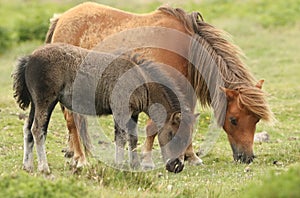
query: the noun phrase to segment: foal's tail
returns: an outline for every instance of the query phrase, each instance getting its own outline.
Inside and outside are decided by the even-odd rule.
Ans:
[[[26,84],[25,79],[25,72],[26,66],[30,58],[30,56],[26,56],[19,59],[18,62],[17,66],[13,74],[12,73],[13,81],[13,85],[14,95],[13,95],[19,105],[20,108],[24,110],[28,107],[31,101],[31,97]]]

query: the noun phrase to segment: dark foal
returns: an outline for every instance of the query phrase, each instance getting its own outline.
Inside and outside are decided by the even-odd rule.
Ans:
[[[69,109],[81,114],[98,116],[112,114],[114,118],[115,124],[116,162],[123,163],[124,147],[128,139],[129,146],[130,163],[133,168],[139,166],[137,151],[137,122],[139,113],[144,112],[155,120],[159,130],[159,140],[164,158],[167,163],[167,170],[174,172],[179,172],[183,170],[184,151],[191,142],[191,138],[194,120],[194,115],[185,103],[183,95],[171,78],[166,78],[167,74],[152,62],[146,61],[138,61],[133,58],[119,57],[109,54],[92,51],[66,44],[50,44],[39,48],[30,55],[20,59],[14,74],[14,96],[22,109],[26,108],[31,104],[29,117],[24,126],[24,152],[23,165],[25,170],[33,171],[33,157],[32,150],[35,142],[38,159],[38,170],[45,173],[50,173],[46,155],[45,142],[48,124],[55,105],[59,102]],[[150,111],[153,104],[160,104],[165,113],[158,111]]]

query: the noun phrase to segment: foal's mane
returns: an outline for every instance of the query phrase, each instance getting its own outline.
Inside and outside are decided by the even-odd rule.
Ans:
[[[238,104],[240,107],[244,107],[258,117],[266,121],[273,121],[273,115],[266,100],[266,94],[260,89],[255,86],[256,80],[245,65],[241,59],[243,55],[240,49],[235,45],[229,42],[227,38],[229,36],[225,32],[220,30],[205,22],[199,12],[193,12],[189,14],[179,8],[174,8],[163,6],[159,8],[159,10],[175,17],[182,22],[186,30],[190,33],[192,37],[190,45],[189,54],[188,78],[190,79],[191,83],[194,88],[202,106],[212,106],[219,126],[223,126],[227,104],[224,93],[218,87],[223,87],[236,90],[240,93],[238,96]]]
[[[178,75],[180,74],[175,72],[176,70],[172,68],[168,68],[164,66],[157,62],[147,59],[141,57],[140,54],[135,54],[130,53],[122,55],[123,57],[130,60],[134,63],[138,65],[148,82],[155,82],[155,86],[160,89],[164,93],[164,97],[166,98],[174,112],[179,112],[183,114],[181,122],[188,126],[193,125],[194,116],[191,110],[190,106],[188,106],[189,102],[196,102],[193,97],[188,95],[189,94],[188,90],[184,90],[184,95],[175,80],[183,77]],[[184,81],[178,81],[182,83]],[[163,84],[159,83],[163,81]]]
[[[140,54],[129,54],[127,55],[126,55],[132,62],[138,65],[142,72],[145,76],[147,82],[157,82],[155,86],[159,87],[166,94],[164,94],[173,109],[180,110],[180,105],[186,105],[184,104],[180,104],[180,100],[185,98],[183,94],[176,84],[175,80],[174,79],[170,77],[170,73],[169,73],[164,69],[166,68],[159,65],[161,64],[141,57]],[[165,84],[160,84],[159,82],[163,82]]]

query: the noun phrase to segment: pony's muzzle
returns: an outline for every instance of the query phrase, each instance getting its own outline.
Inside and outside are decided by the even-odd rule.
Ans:
[[[233,157],[235,161],[249,164],[249,163],[253,162],[253,161],[255,157],[255,155],[254,155],[252,150],[247,152],[247,150],[238,148],[238,147],[232,144],[231,143],[231,147],[233,152]]]
[[[247,155],[244,153],[236,153],[238,154],[233,154],[234,160],[240,162],[249,164],[249,163],[253,162],[253,161],[255,157],[254,155]]]

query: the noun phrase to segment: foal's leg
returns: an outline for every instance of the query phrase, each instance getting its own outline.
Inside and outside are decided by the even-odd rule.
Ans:
[[[117,165],[121,165],[123,163],[124,159],[124,150],[127,139],[127,134],[125,130],[121,129],[116,121],[114,121],[115,127],[114,125],[115,131],[115,161]]]
[[[24,141],[24,146],[23,165],[23,169],[27,171],[32,172],[33,170],[33,149],[34,143],[33,136],[31,132],[31,128],[33,123],[34,115],[35,111],[34,104],[31,104],[31,110],[30,108],[29,118],[25,121],[23,129]]]
[[[130,164],[132,168],[138,168],[140,165],[138,157],[137,148],[138,136],[137,131],[137,127],[138,115],[134,116],[132,116],[131,119],[127,125],[128,129],[129,145],[129,156]]]
[[[146,139],[143,147],[142,154],[142,160],[141,164],[144,169],[152,169],[156,166],[155,165],[152,159],[152,152],[154,140],[158,132],[156,125],[151,120],[149,121],[148,122],[146,128]]]
[[[47,133],[47,130],[50,119],[51,114],[57,102],[58,101],[55,101],[48,105],[46,104],[42,106],[38,105],[36,106],[33,124],[32,131],[33,138],[36,145],[36,149],[38,158],[38,170],[43,173],[49,174],[50,170],[48,165],[45,146],[45,142]]]

